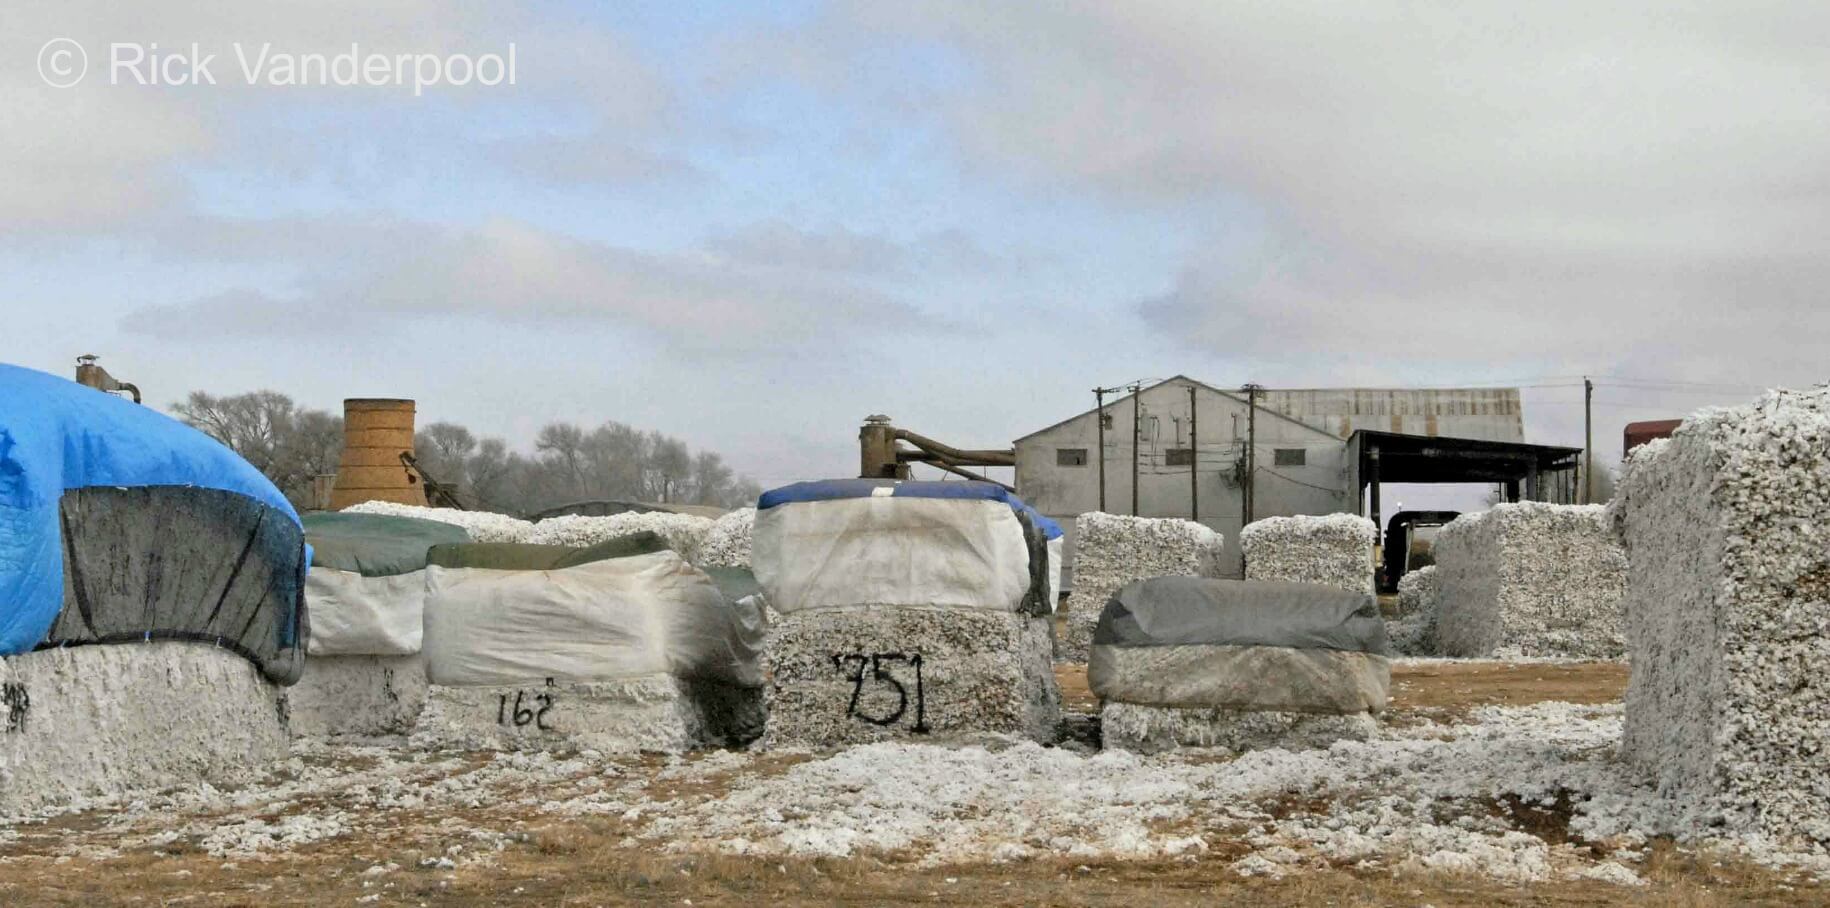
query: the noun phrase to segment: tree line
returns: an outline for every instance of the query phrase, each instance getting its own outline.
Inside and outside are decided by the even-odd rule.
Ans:
[[[416,455],[425,475],[452,490],[464,507],[523,516],[576,501],[602,499],[739,507],[752,504],[762,490],[756,482],[737,474],[716,451],[692,451],[685,442],[657,431],[645,431],[614,421],[590,429],[562,420],[541,427],[529,453],[516,450],[500,437],[480,437],[459,423],[435,422],[418,429],[415,440]],[[268,477],[299,508],[312,508],[315,477],[335,473],[343,444],[343,418],[329,412],[300,406],[285,394],[264,390],[221,397],[197,390],[170,408],[180,419],[230,447]]]

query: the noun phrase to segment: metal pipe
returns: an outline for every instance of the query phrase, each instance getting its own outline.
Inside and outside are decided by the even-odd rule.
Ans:
[[[1010,450],[968,450],[955,448],[905,429],[897,428],[893,432],[895,438],[907,441],[926,451],[942,455],[959,464],[982,466],[1015,466],[1015,452]]]

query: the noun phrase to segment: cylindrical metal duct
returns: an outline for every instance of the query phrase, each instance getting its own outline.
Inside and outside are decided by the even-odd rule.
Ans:
[[[423,506],[427,503],[420,477],[402,462],[401,454],[414,454],[415,401],[399,399],[345,399],[345,443],[330,504],[333,510],[372,500],[378,500]]]

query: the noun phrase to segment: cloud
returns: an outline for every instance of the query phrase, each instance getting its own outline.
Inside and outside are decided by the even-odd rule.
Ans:
[[[906,241],[842,228],[806,229],[776,219],[752,224],[708,239],[707,248],[734,261],[760,266],[783,267],[842,274],[906,277],[926,272],[967,273],[1008,270],[1020,266],[1017,259],[989,252],[967,233],[956,229],[928,232]]]
[[[525,128],[504,117],[496,136],[460,135],[459,142],[497,145],[500,155],[479,157],[513,177],[529,176],[549,182],[599,183],[669,174],[669,162],[643,151],[648,138],[670,129],[676,99],[668,85],[621,35],[572,16],[548,16],[502,4],[447,4],[421,0],[256,5],[224,0],[148,5],[28,0],[8,5],[6,29],[0,30],[0,120],[8,124],[8,141],[0,143],[0,172],[31,177],[0,181],[0,234],[64,231],[73,235],[117,231],[195,204],[191,181],[197,169],[218,166],[282,180],[298,177],[301,169],[339,166],[323,153],[340,141],[372,140],[376,118],[407,138],[384,144],[391,153],[437,155],[441,123],[468,110],[512,111],[530,118]],[[517,84],[492,88],[442,86],[417,99],[408,87],[248,87],[232,51],[237,42],[256,54],[263,43],[285,53],[345,54],[354,42],[366,53],[502,54],[510,42],[517,44]],[[108,84],[108,47],[113,41],[157,45],[161,53],[216,53],[214,86],[168,87]],[[35,71],[38,49],[54,37],[75,40],[88,51],[88,74],[74,89],[51,88]],[[615,142],[552,143],[539,115],[561,123],[590,122]],[[288,115],[310,123],[302,149],[247,130],[284,131]],[[385,109],[386,117],[336,116],[366,108]],[[428,133],[415,149],[415,123]],[[530,149],[549,144],[545,156]]]
[[[847,75],[890,44],[939,43],[961,54],[971,77],[929,104],[968,168],[1046,194],[1101,198],[1130,210],[1154,211],[1199,230],[1194,251],[1158,291],[1139,291],[1137,313],[1162,333],[1221,355],[1305,362],[1313,374],[1347,354],[1403,348],[1413,357],[1474,364],[1559,358],[1599,364],[1644,358],[1709,365],[1731,375],[1822,372],[1812,338],[1830,329],[1821,236],[1830,235],[1830,58],[1820,51],[1830,9],[1803,4],[1729,8],[1707,3],[1666,4],[1656,13],[1573,2],[1460,4],[1456,7],[1188,2],[1047,7],[957,2],[904,7],[843,3],[768,59],[828,92],[898,97],[895,86]]]
[[[413,320],[473,317],[523,322],[598,324],[641,331],[677,348],[757,352],[783,346],[807,352],[812,344],[846,331],[862,334],[949,331],[946,323],[901,300],[864,285],[803,269],[761,266],[706,252],[658,253],[590,241],[503,219],[468,229],[407,221],[346,223],[325,220],[286,220],[233,224],[208,221],[175,243],[202,261],[271,260],[294,264],[300,275],[286,294],[240,290],[138,309],[123,319],[123,330],[163,337],[283,337],[297,324],[373,316]]]

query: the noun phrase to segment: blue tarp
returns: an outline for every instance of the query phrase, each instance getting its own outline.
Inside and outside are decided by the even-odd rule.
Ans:
[[[802,482],[767,491],[759,499],[757,509],[766,510],[783,504],[869,497],[878,494],[877,490],[887,488],[891,490],[890,497],[909,497],[1000,501],[1028,516],[1049,540],[1062,537],[1062,529],[1056,522],[1038,512],[1007,489],[993,483],[977,481],[928,481],[877,479],[841,479]]]
[[[66,491],[79,488],[177,486],[219,490],[243,495],[270,507],[299,524],[299,516],[276,487],[244,459],[210,437],[156,411],[43,372],[0,363],[0,656],[29,651],[42,639],[56,619],[64,601],[64,573],[59,504]]]

